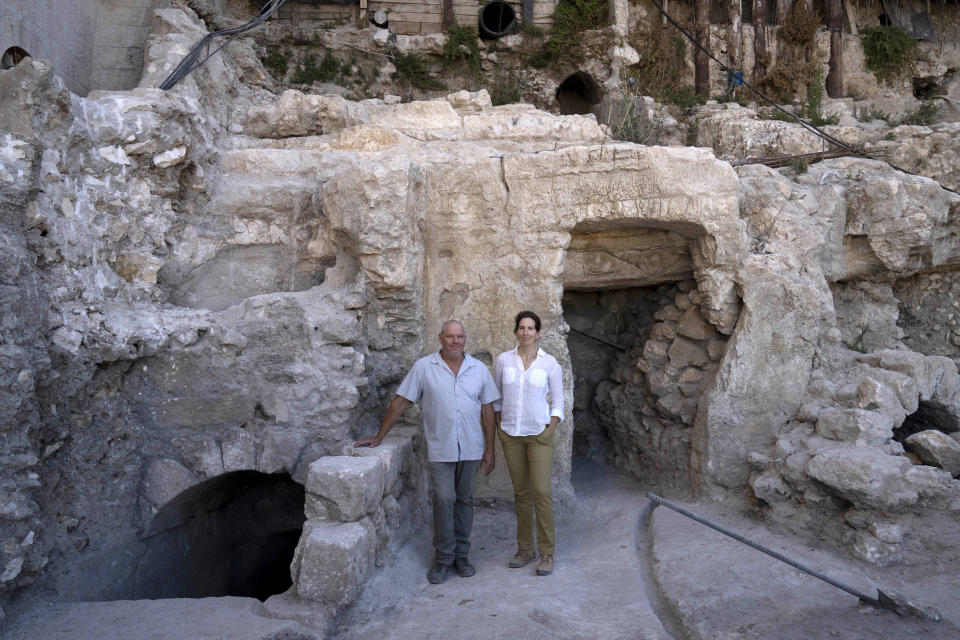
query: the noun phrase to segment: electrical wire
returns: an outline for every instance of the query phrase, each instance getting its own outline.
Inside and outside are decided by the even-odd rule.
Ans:
[[[741,84],[762,100],[795,120],[805,128],[824,140],[836,146],[844,149],[855,155],[884,162],[892,168],[908,175],[933,179],[910,171],[884,160],[873,158],[862,150],[854,148],[841,140],[828,134],[809,122],[784,108],[769,98],[745,80],[741,80]],[[732,69],[714,56],[692,35],[687,31],[666,12],[657,0],[651,0],[652,3],[668,22],[684,35],[696,47],[728,73],[734,73]],[[958,191],[943,185],[934,180],[941,188],[949,192],[960,195]]]
[[[168,90],[172,88],[181,80],[207,61],[241,34],[258,26],[270,18],[287,0],[268,0],[262,5],[257,17],[241,26],[218,31],[206,35],[191,49],[166,79],[161,83],[159,89]],[[213,39],[225,36],[229,36],[225,41],[206,56],[198,61],[205,46]]]

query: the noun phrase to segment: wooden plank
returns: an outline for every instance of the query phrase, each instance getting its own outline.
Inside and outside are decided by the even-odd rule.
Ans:
[[[420,34],[420,22],[395,22],[391,20],[390,23],[390,30],[395,33],[405,35],[416,35]]]
[[[441,22],[439,14],[433,16],[423,13],[401,12],[392,12],[388,14],[389,19],[391,26],[395,21],[402,22],[419,23],[424,22],[437,23]]]

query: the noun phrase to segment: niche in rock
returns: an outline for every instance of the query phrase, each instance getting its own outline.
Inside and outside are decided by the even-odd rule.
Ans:
[[[574,459],[603,459],[649,484],[671,493],[687,493],[691,488],[691,448],[700,397],[714,377],[725,349],[725,338],[706,322],[698,309],[701,299],[693,276],[688,237],[674,231],[646,228],[610,230],[572,234],[564,274],[563,316],[570,327],[568,342],[574,377]]]
[[[594,106],[600,103],[603,98],[603,91],[597,82],[586,72],[578,71],[565,79],[559,86],[556,92],[556,99],[559,104],[561,113],[565,115],[584,114],[591,113]]]
[[[905,418],[902,424],[893,431],[894,440],[902,443],[910,436],[916,433],[929,430],[936,430],[946,433],[960,431],[960,417],[951,411],[949,407],[933,402],[921,401],[916,411]]]
[[[184,491],[159,510],[152,521],[145,540],[145,550],[137,561],[132,598],[190,598],[224,596],[254,597],[263,600],[292,586],[289,568],[304,522],[304,488],[285,474],[270,475],[252,471],[239,471],[220,475]]]

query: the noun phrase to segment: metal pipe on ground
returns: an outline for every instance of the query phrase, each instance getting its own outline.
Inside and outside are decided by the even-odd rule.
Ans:
[[[728,529],[651,492],[646,494],[650,501],[641,516],[640,521],[645,526],[649,521],[656,506],[661,505],[747,545],[829,584],[857,597],[860,601],[876,608],[891,611],[901,616],[911,615],[933,621],[940,621],[941,615],[936,609],[920,607],[911,603],[898,594],[884,592],[878,588],[876,597],[865,594],[778,552],[747,538],[740,534]]]

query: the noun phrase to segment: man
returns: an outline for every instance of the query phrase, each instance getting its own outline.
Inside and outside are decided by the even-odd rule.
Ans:
[[[473,495],[477,471],[479,467],[488,476],[495,466],[493,402],[500,397],[487,366],[464,352],[466,338],[463,325],[453,319],[443,324],[439,334],[440,350],[418,360],[407,374],[386,411],[377,435],[357,441],[354,446],[378,446],[408,406],[414,402],[421,402],[422,415],[432,487],[434,530],[435,563],[426,576],[432,584],[445,582],[452,564],[461,577],[471,577],[476,569],[468,562],[469,540],[473,518]]]

